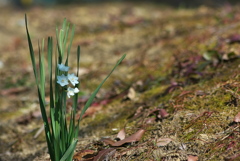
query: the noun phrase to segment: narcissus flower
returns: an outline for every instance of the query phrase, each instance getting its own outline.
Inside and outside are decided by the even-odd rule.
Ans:
[[[69,67],[64,65],[65,64],[58,64],[58,67],[60,71],[65,71],[66,73],[69,69]]]
[[[78,81],[78,77],[77,77],[73,74],[68,74],[68,76],[67,76],[69,81],[70,81],[73,86],[74,86],[79,83]]]
[[[74,96],[74,94],[79,92],[79,89],[78,88],[74,88],[68,87],[67,91],[67,95],[70,99],[70,96]]]
[[[63,86],[68,85],[68,77],[63,74],[61,76],[57,76],[57,83],[61,85],[63,88]]]

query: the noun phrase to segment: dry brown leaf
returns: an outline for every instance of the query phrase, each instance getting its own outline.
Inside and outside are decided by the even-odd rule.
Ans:
[[[138,130],[137,132],[130,136],[122,140],[116,142],[109,138],[105,138],[101,140],[106,144],[113,146],[120,146],[126,143],[130,143],[134,142],[139,141],[145,132],[145,130],[143,129]]]
[[[123,129],[121,129],[117,135],[117,139],[118,138],[121,140],[125,139],[126,135],[124,127]]]
[[[169,115],[165,109],[164,109],[159,108],[155,109],[151,111],[150,111],[148,115],[154,115],[152,114],[157,115],[155,116],[159,119],[162,119],[168,117]]]
[[[96,112],[101,110],[102,109],[102,105],[93,105],[89,107],[84,114],[83,117],[84,118],[88,116],[91,116],[96,113]]]
[[[116,142],[113,144],[110,145],[114,146],[120,146],[126,143],[130,143],[135,142],[140,140],[145,132],[145,130],[143,129],[138,130],[137,132],[130,136],[120,141]]]
[[[240,122],[240,111],[234,118],[234,122]]]
[[[169,116],[169,115],[165,109],[159,109],[159,113],[158,117],[161,118],[165,118]]]
[[[109,157],[113,156],[115,154],[116,150],[117,149],[111,148],[109,149],[105,149],[100,151],[97,156],[95,156],[93,161],[98,161],[109,160]]]
[[[188,161],[198,161],[198,156],[194,156],[190,155],[187,157]]]
[[[156,143],[157,141],[156,145],[159,146],[165,146],[171,142],[173,140],[170,138],[161,138],[157,139]]]
[[[101,141],[108,145],[111,145],[115,143],[115,141],[109,138],[103,138],[105,139],[101,139]]]
[[[36,110],[36,111],[31,112],[31,115],[35,118],[41,118],[42,116],[41,111],[40,110]]]
[[[82,150],[78,152],[73,156],[73,161],[92,161],[93,159],[93,154],[96,153],[92,150]],[[87,155],[91,155],[86,158],[83,158]]]
[[[134,88],[131,87],[128,92],[127,97],[131,100],[135,99],[136,95],[136,93],[134,89]]]
[[[132,119],[135,119],[139,117],[143,114],[143,110],[144,110],[143,106],[139,106],[141,107],[138,107]]]

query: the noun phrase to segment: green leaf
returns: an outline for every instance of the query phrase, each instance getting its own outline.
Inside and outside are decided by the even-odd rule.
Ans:
[[[42,117],[44,123],[45,133],[46,138],[49,151],[51,159],[54,160],[55,160],[54,149],[52,145],[52,138],[53,138],[51,134],[50,127],[49,125],[47,116],[45,106],[45,97],[41,97],[44,95],[40,94],[43,92],[42,91],[39,86],[39,82],[38,75],[36,68],[35,57],[31,40],[30,35],[28,30],[27,21],[27,17],[25,13],[25,22],[27,35],[29,47],[31,59],[34,73],[35,77],[35,79],[37,87],[38,95]],[[43,70],[43,63],[40,62],[40,70]],[[40,78],[43,79],[43,78],[44,77]]]
[[[38,95],[39,99],[40,107],[41,112],[44,123],[45,133],[48,147],[50,155],[52,156],[54,154],[52,144],[52,138],[53,138],[51,134],[49,125],[47,117],[45,108],[45,104],[42,98],[41,97],[40,91],[38,88]]]
[[[41,51],[39,47],[39,60],[40,64],[39,62],[40,68],[39,68],[40,70],[40,87],[41,95],[44,101],[45,104],[45,70],[44,55],[44,38],[42,41],[42,47]]]
[[[77,78],[79,74],[80,60],[80,46],[78,46],[77,51]]]
[[[115,69],[122,61],[125,57],[126,55],[125,53],[116,64],[114,67],[108,75],[100,84],[95,90],[90,97],[86,103],[82,111],[81,112],[80,118],[79,119],[81,120],[83,115],[86,111],[88,108],[92,103],[96,95],[104,83],[112,73]]]
[[[76,146],[78,140],[73,140],[71,144],[66,151],[60,160],[61,161],[71,161],[74,153],[74,150]]]
[[[27,36],[29,47],[30,55],[32,63],[34,73],[35,79],[37,85],[38,87],[38,74],[36,69],[35,56],[31,40],[30,35],[28,29],[27,20],[27,16],[25,13],[25,22],[26,28]]]
[[[50,91],[50,108],[54,108],[54,93],[53,89],[52,74],[52,62],[53,48],[53,44],[52,37],[48,37],[48,67],[49,75]]]
[[[70,38],[70,42],[68,46],[67,55],[66,61],[65,64],[66,65],[68,66],[68,59],[70,52],[71,48],[74,35],[75,29],[75,25],[73,25],[72,29],[72,33]]]

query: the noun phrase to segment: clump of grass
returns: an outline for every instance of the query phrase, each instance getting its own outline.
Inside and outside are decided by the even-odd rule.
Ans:
[[[112,70],[107,76],[94,91],[86,103],[82,110],[79,118],[75,122],[76,118],[79,87],[78,74],[80,59],[80,46],[78,46],[77,51],[77,71],[76,75],[68,73],[69,69],[69,59],[71,47],[74,35],[75,26],[73,25],[71,29],[71,34],[69,39],[70,25],[71,24],[64,19],[61,29],[56,28],[56,49],[57,51],[55,55],[53,53],[54,46],[52,37],[48,37],[47,42],[47,61],[48,73],[45,72],[45,65],[44,38],[42,41],[42,45],[38,45],[39,67],[35,60],[35,55],[32,44],[27,24],[27,18],[25,14],[25,19],[27,36],[35,80],[37,87],[38,95],[42,117],[44,125],[46,140],[51,160],[54,161],[72,161],[73,156],[76,145],[78,140],[79,124],[81,120],[83,115],[93,101],[96,95],[103,84],[115,69],[119,65],[126,55],[124,54],[121,58],[116,64]],[[70,121],[68,124],[65,116],[69,115],[66,109],[66,103],[67,97],[72,98],[73,104],[70,114]],[[49,83],[50,105],[49,115],[47,115],[47,104],[45,100],[45,93],[46,88],[45,86],[46,82]],[[47,119],[50,118],[50,121]]]

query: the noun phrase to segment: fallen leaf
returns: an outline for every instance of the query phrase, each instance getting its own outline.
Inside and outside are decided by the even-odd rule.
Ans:
[[[102,105],[98,104],[92,104],[86,111],[83,116],[82,118],[84,118],[88,116],[91,116],[98,111],[100,111],[102,109]]]
[[[143,108],[144,110],[143,106],[139,106],[141,107],[138,107],[134,115],[133,119],[135,119],[142,115],[143,113]]]
[[[128,92],[127,96],[130,100],[134,100],[136,96],[136,94],[135,90],[131,87]]]
[[[198,156],[194,156],[190,155],[186,158],[189,159],[186,161],[198,161]]]
[[[120,141],[116,142],[113,144],[110,145],[114,146],[120,146],[126,143],[130,143],[135,142],[140,140],[145,132],[145,130],[143,129],[138,130],[137,132],[130,136]]]
[[[73,161],[92,161],[93,159],[93,154],[96,153],[92,150],[82,150],[78,152],[73,156]]]
[[[38,119],[42,118],[42,115],[40,110],[35,111],[31,112],[31,114],[33,117],[34,118],[40,118]]]
[[[234,122],[240,122],[240,111],[234,118]]]
[[[93,161],[100,161],[109,160],[109,157],[113,156],[115,154],[116,150],[117,149],[111,148],[109,149],[105,149],[100,151],[97,156],[95,156]]]
[[[123,129],[121,129],[117,135],[117,139],[118,138],[121,140],[125,139],[126,135],[124,127]]]
[[[170,138],[159,138],[158,140],[157,138],[156,145],[160,147],[161,146],[165,146],[171,142],[173,140]]]
[[[115,143],[115,141],[109,138],[105,138],[101,139],[101,141],[108,145],[111,145]]]
[[[159,113],[158,116],[161,120],[161,118],[165,118],[169,116],[169,115],[165,109],[159,109]]]
[[[143,129],[141,129],[139,130],[135,133],[128,137],[122,140],[116,142],[109,138],[105,138],[101,140],[106,144],[113,146],[120,146],[126,143],[130,143],[139,141],[145,132],[145,130]]]
[[[155,109],[149,112],[148,115],[149,116],[153,115],[156,116],[156,119],[162,119],[168,117],[169,115],[165,109],[164,109],[159,108]]]

